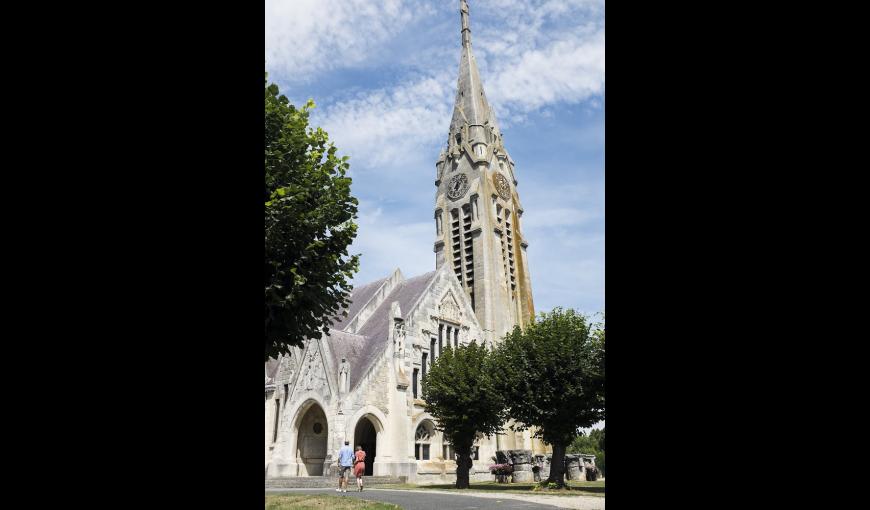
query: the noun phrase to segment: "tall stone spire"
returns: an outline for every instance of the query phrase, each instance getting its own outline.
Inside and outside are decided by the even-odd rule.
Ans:
[[[526,252],[528,244],[522,234],[520,221],[523,211],[516,188],[517,184],[513,162],[506,150],[493,112],[488,103],[472,49],[468,2],[460,0],[461,38],[462,43],[456,97],[445,150],[441,152],[436,163],[435,241],[436,267],[447,265],[451,267],[467,295],[489,343],[498,341],[516,325],[523,326],[533,320],[534,310]]]
[[[463,125],[468,124],[469,128],[468,136],[477,140],[482,140],[487,137],[489,128],[497,130],[497,123],[486,98],[476,61],[472,49],[468,2],[464,0],[460,0],[461,33],[462,49],[459,70],[457,90],[450,131],[454,135],[461,130]]]

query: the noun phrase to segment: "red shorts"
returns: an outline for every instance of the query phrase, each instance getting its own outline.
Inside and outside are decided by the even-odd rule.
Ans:
[[[354,475],[357,477],[361,477],[364,475],[365,469],[365,463],[363,462],[358,462],[354,468]]]

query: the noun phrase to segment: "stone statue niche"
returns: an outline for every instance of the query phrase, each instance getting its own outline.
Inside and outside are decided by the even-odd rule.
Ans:
[[[391,302],[391,310],[390,315],[393,321],[393,325],[389,334],[392,338],[394,352],[393,357],[397,388],[404,390],[410,386],[410,381],[406,372],[405,365],[405,360],[406,354],[405,350],[406,334],[406,328],[400,307],[398,301]]]
[[[345,394],[349,391],[349,365],[346,358],[342,358],[340,367],[339,372],[339,389],[340,393]]]

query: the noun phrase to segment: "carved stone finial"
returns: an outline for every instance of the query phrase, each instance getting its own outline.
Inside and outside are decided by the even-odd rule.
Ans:
[[[469,46],[471,43],[470,29],[469,14],[469,9],[468,4],[466,0],[460,0],[461,29],[462,43],[463,47]]]

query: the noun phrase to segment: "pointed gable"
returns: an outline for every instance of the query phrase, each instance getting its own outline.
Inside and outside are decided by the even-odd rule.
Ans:
[[[406,280],[397,285],[385,298],[358,332],[369,339],[367,343],[362,357],[351,367],[350,386],[352,390],[369,369],[377,358],[387,348],[389,331],[391,324],[390,310],[392,302],[398,302],[403,314],[403,318],[407,319],[414,306],[434,278],[436,270],[428,273]]]

